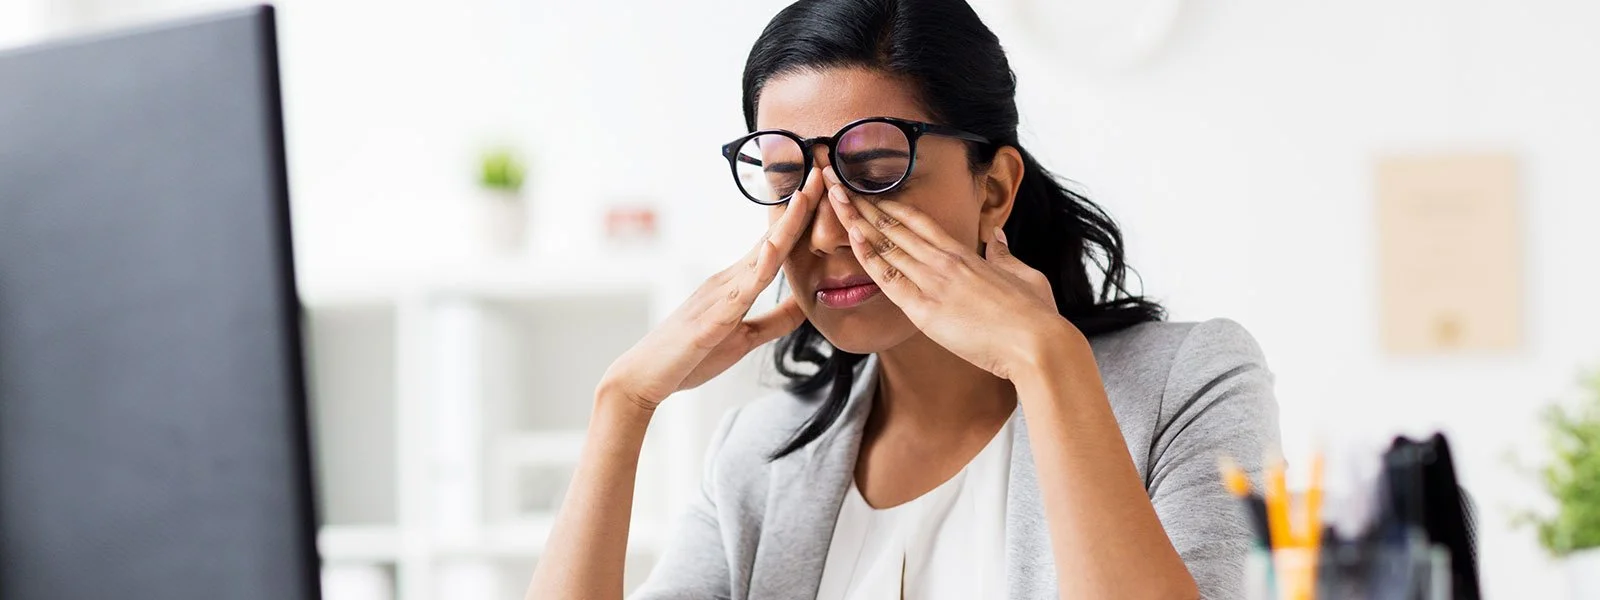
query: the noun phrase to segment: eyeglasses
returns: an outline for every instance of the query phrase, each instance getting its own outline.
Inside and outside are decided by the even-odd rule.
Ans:
[[[917,140],[924,135],[938,135],[986,145],[991,143],[987,138],[946,126],[887,117],[871,117],[847,124],[834,135],[807,139],[786,130],[764,130],[751,133],[722,146],[722,154],[727,159],[737,185],[746,198],[763,205],[777,205],[788,201],[804,184],[813,166],[813,147],[818,144],[827,145],[829,160],[839,179],[848,189],[860,194],[881,194],[893,191],[906,181],[915,163]]]

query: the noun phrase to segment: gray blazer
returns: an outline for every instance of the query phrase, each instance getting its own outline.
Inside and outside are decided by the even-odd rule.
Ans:
[[[1213,320],[1201,323],[1147,323],[1090,340],[1106,390],[1131,455],[1164,528],[1207,599],[1240,598],[1243,564],[1251,537],[1241,509],[1219,481],[1217,458],[1229,455],[1257,477],[1265,450],[1277,448],[1279,432],[1271,375],[1253,338],[1237,322]],[[631,597],[637,600],[770,599],[813,599],[817,592],[837,515],[851,478],[876,382],[877,362],[875,355],[859,365],[851,397],[840,420],[817,441],[775,462],[767,459],[810,416],[815,406],[780,391],[729,412],[718,427],[706,463],[703,492],[675,525],[668,548],[646,582]],[[1013,430],[1005,533],[1009,599],[1057,598],[1057,577],[1025,421],[1018,410]]]

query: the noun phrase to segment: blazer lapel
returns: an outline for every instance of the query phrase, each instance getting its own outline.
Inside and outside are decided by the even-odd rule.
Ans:
[[[1045,517],[1025,419],[1019,413],[1012,434],[1010,477],[1007,489],[1006,516],[1006,571],[1009,588],[1009,597],[1013,600],[1034,600],[1053,599],[1057,597],[1057,583],[1052,547],[1050,543],[1048,524]]]
[[[839,511],[853,474],[864,427],[876,389],[877,356],[867,357],[855,376],[850,398],[839,421],[815,442],[772,463],[764,520],[752,564],[749,598],[763,600],[815,600]]]

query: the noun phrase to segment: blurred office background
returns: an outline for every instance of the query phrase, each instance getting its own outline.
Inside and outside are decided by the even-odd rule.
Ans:
[[[1133,2],[974,0],[1006,45],[1019,80],[1024,142],[1058,173],[1078,182],[1120,221],[1145,290],[1181,321],[1230,316],[1256,334],[1277,376],[1285,453],[1297,461],[1317,442],[1444,430],[1456,445],[1458,469],[1479,505],[1481,577],[1490,598],[1561,597],[1564,581],[1529,529],[1512,527],[1516,511],[1546,506],[1535,480],[1508,457],[1541,458],[1539,410],[1572,393],[1579,369],[1600,365],[1600,180],[1593,176],[1600,157],[1600,4],[1578,0],[1360,0],[1337,3],[1151,0]],[[331,599],[517,597],[535,560],[586,419],[592,386],[606,365],[707,275],[735,259],[761,234],[766,216],[733,189],[717,146],[742,133],[738,76],[751,41],[786,0],[646,2],[284,0],[278,4],[298,261],[309,317],[324,549]],[[1407,356],[1387,352],[1381,338],[1375,166],[1384,155],[1491,151],[1517,157],[1521,340],[1510,350]],[[630,582],[647,572],[672,516],[697,483],[706,437],[721,412],[762,392],[764,362],[755,356],[719,381],[669,403],[651,433],[641,473]],[[0,45],[235,5],[218,0],[0,0]],[[529,167],[520,196],[506,199],[477,185],[482,153],[513,148]],[[515,250],[488,248],[486,219],[526,221],[525,241]]]

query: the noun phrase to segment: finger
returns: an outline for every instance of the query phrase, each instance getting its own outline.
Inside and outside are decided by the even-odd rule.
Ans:
[[[984,247],[984,259],[1002,271],[1029,281],[1032,274],[1040,274],[1036,270],[1015,257],[1010,248],[1002,228],[995,227],[990,231],[989,240]]]
[[[991,234],[992,239],[985,246],[985,259],[1003,271],[1017,278],[1046,303],[1051,304],[1055,302],[1052,287],[1047,276],[1015,257],[1010,248],[1002,227],[995,227]]]
[[[811,177],[790,199],[782,214],[769,228],[762,238],[745,256],[742,261],[723,273],[723,282],[735,282],[755,285],[762,290],[775,276],[783,261],[791,251],[812,219],[819,199],[825,191],[825,184],[817,177]]]
[[[813,176],[792,196],[784,213],[775,224],[772,232],[759,246],[759,255],[747,276],[756,291],[763,290],[771,283],[785,259],[791,252],[814,217],[815,210],[825,190],[822,178]],[[752,297],[744,309],[754,302]]]
[[[740,266],[730,270],[730,278],[744,275],[749,271],[755,271],[758,279],[770,280],[775,274],[784,257],[791,251],[812,219],[818,200],[825,191],[825,186],[819,177],[810,177],[803,187],[794,193],[780,217],[774,221],[762,238],[745,256]]]
[[[812,220],[819,201],[826,192],[826,185],[822,178],[813,175],[793,194],[782,216],[775,222],[766,239],[767,245],[779,250],[779,256],[785,256],[798,241],[808,225]]]
[[[973,249],[958,242],[944,230],[942,226],[930,216],[906,203],[890,200],[882,200],[871,204],[873,209],[880,210],[885,215],[902,224],[893,230],[885,233],[900,243],[912,255],[939,274],[952,274],[969,258],[978,258]],[[913,237],[915,241],[900,241]]]
[[[800,326],[806,318],[794,296],[788,296],[777,307],[759,316],[745,320],[744,325],[748,348],[752,349],[792,332]]]
[[[970,246],[960,242],[948,234],[942,226],[930,216],[907,203],[885,199],[875,202],[865,203],[860,212],[870,221],[878,221],[872,214],[877,212],[900,224],[900,229],[919,237],[922,245],[938,253],[970,253]]]
[[[836,209],[842,209],[848,225],[858,220],[864,221],[873,228],[883,233],[918,259],[937,254],[939,249],[931,241],[940,238],[948,238],[939,226],[924,214],[900,203],[897,214],[884,211],[884,205],[899,204],[886,199],[869,199],[851,193],[839,180],[837,175],[831,169],[823,169],[829,184],[829,199],[833,201]],[[901,219],[899,215],[906,215],[918,222],[918,227],[912,228],[909,223]]]
[[[984,258],[993,262],[1019,262],[1011,252],[1002,227],[997,226],[992,229],[990,241],[986,245]]]
[[[859,231],[871,247],[875,255],[917,281],[928,281],[933,274],[917,255],[936,257],[940,252],[929,245],[921,237],[906,229],[897,221],[873,208],[876,218],[865,218],[855,207],[865,208],[871,205],[871,201],[858,199],[854,200],[844,186],[840,185],[835,175],[828,173],[830,181],[828,193],[833,206],[846,217],[844,224],[848,229]]]
[[[892,301],[904,308],[924,298],[922,289],[898,267],[887,260],[877,247],[868,241],[859,224],[849,226],[849,236],[853,253],[869,275]]]
[[[810,177],[803,187],[795,192],[784,212],[741,264],[730,270],[730,276],[715,285],[699,314],[720,326],[731,326],[743,319],[761,291],[767,288],[775,278],[778,271],[809,223],[825,187],[821,177]]]

